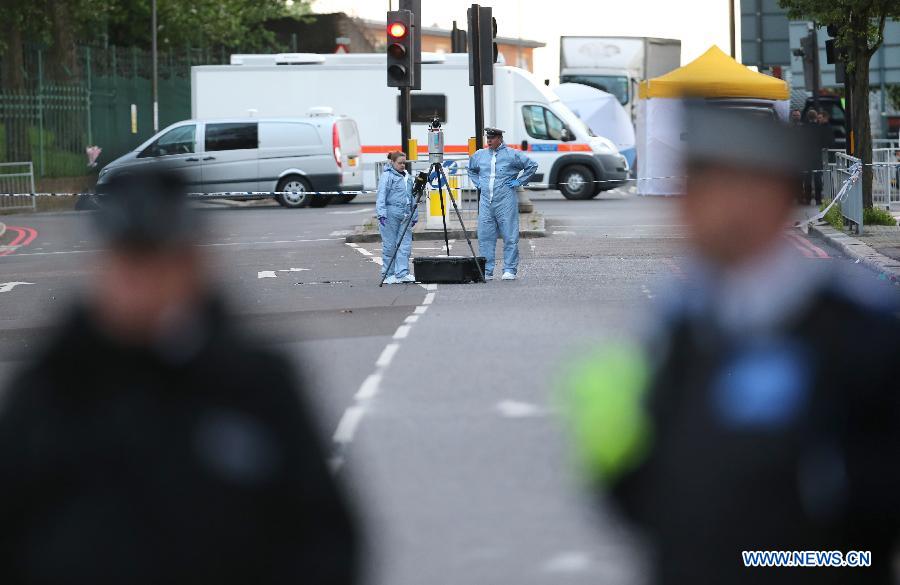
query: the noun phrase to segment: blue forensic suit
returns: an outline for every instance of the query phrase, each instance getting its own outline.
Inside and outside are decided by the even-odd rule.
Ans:
[[[509,148],[503,143],[495,151],[488,148],[479,150],[469,159],[468,174],[472,185],[477,187],[481,192],[478,221],[478,232],[479,254],[486,258],[486,276],[493,274],[495,262],[495,251],[498,234],[504,240],[504,271],[516,274],[518,263],[518,245],[519,233],[518,204],[516,192],[517,187],[526,185],[537,169],[537,163],[519,151]]]
[[[399,172],[389,163],[384,166],[384,171],[378,186],[376,205],[376,217],[385,218],[384,225],[380,226],[382,241],[382,276],[384,276],[408,218],[413,214],[412,221],[418,221],[418,210],[414,208],[415,199],[412,194],[413,179],[409,174]],[[409,273],[409,263],[412,241],[412,227],[410,226],[403,238],[392,269],[393,275],[400,279]]]

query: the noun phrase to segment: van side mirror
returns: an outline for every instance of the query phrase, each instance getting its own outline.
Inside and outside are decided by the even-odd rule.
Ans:
[[[573,136],[568,128],[563,128],[560,133],[560,137],[561,141],[565,142],[574,140],[574,136]]]

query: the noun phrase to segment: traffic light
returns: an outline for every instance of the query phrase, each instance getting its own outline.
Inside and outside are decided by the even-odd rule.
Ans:
[[[386,48],[387,56],[387,87],[415,87],[414,46],[414,29],[412,25],[412,14],[407,9],[387,12],[387,26],[386,30],[387,36]]]
[[[498,49],[495,41],[497,34],[497,24],[492,15],[492,8],[473,5],[468,11],[468,42],[470,78],[470,86],[479,83],[483,85],[493,85],[493,65],[498,61]]]
[[[814,98],[817,98],[818,90],[821,87],[818,47],[816,31],[814,29],[800,39],[801,49],[798,53],[803,59],[804,78],[806,90],[813,92]]]

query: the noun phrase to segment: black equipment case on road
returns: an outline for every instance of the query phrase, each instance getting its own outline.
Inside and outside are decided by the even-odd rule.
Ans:
[[[475,260],[470,256],[440,256],[438,257],[417,257],[413,259],[415,277],[417,282],[426,283],[444,284],[478,282],[483,281],[478,269],[475,264]],[[481,268],[481,274],[485,269],[485,258],[480,256],[476,258]]]

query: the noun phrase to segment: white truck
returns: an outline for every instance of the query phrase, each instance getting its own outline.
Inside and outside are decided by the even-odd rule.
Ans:
[[[230,65],[192,67],[192,117],[205,119],[249,116],[269,117],[302,116],[312,108],[326,106],[357,121],[362,146],[365,189],[372,189],[387,152],[400,149],[399,90],[386,86],[386,58],[385,54],[329,54],[232,55]],[[506,145],[526,151],[540,165],[531,183],[534,187],[559,188],[569,199],[585,199],[617,186],[628,177],[628,163],[609,140],[594,135],[587,126],[546,87],[524,69],[497,64],[494,71],[495,85],[484,87],[485,125],[505,130]],[[448,157],[466,158],[469,138],[474,135],[474,97],[468,82],[468,59],[466,54],[423,54],[422,91],[412,91],[412,137],[418,140],[420,156],[426,152],[426,128],[435,116],[442,121],[445,133],[445,151]]]
[[[645,37],[562,36],[560,40],[560,83],[581,83],[615,95],[634,122],[636,112],[633,106],[640,81],[668,73],[680,66],[681,44],[680,40]]]

